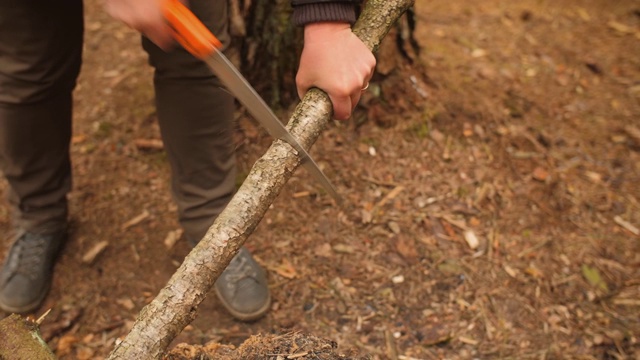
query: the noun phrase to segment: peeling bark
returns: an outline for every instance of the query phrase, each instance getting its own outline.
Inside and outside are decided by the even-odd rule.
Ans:
[[[129,334],[116,347],[108,359],[160,359],[173,339],[195,318],[197,306],[201,303],[219,276],[257,225],[300,163],[300,159],[293,148],[281,140],[276,140],[261,159],[255,163],[247,178],[231,201],[216,220],[200,243],[193,249],[176,272],[154,300],[142,310]],[[312,89],[297,107],[287,128],[307,150],[317,139],[332,117],[332,107],[327,95],[320,90]],[[353,30],[371,50],[375,51],[386,34],[402,13],[412,5],[413,0],[369,0]]]

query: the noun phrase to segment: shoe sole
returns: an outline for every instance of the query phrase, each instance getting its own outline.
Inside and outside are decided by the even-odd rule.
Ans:
[[[31,313],[39,308],[46,297],[49,291],[51,286],[51,282],[49,282],[45,285],[44,290],[40,296],[33,302],[27,305],[19,307],[13,307],[5,304],[0,301],[0,310],[9,313],[23,314],[27,313]]]
[[[239,312],[231,307],[229,303],[223,298],[217,288],[214,286],[216,294],[218,298],[222,304],[231,315],[238,320],[245,322],[248,322],[257,320],[264,316],[268,311],[271,305],[271,295],[269,294],[266,302],[264,306],[257,310],[251,313],[247,313]]]

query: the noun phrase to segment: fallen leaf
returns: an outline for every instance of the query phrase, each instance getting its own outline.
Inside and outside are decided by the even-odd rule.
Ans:
[[[540,279],[544,277],[544,275],[540,270],[533,266],[532,266],[525,268],[524,272],[534,278]]]
[[[399,234],[401,231],[401,229],[398,223],[394,221],[390,221],[387,225],[394,234]]]
[[[59,358],[68,355],[72,352],[74,344],[80,340],[76,336],[69,334],[65,334],[59,339],[58,344],[56,350],[56,356]]]
[[[292,264],[286,259],[283,259],[282,263],[274,268],[272,268],[272,270],[281,276],[282,276],[288,279],[292,279],[297,278],[298,274],[296,270]]]
[[[466,121],[463,125],[463,136],[466,137],[470,137],[474,134],[473,129],[471,124],[467,122]]]
[[[73,136],[71,140],[71,143],[74,145],[82,143],[85,141],[86,141],[87,137],[85,134],[80,134]]]
[[[405,236],[397,236],[394,241],[395,250],[410,264],[417,264],[419,255],[416,248],[416,244],[413,238]]]
[[[608,292],[608,287],[606,283],[602,278],[600,272],[597,268],[589,266],[590,265],[583,264],[581,268],[584,278],[588,281],[590,285],[603,291]]]
[[[545,168],[541,167],[536,167],[533,172],[532,175],[532,176],[535,180],[542,181],[542,182],[546,181],[549,175],[548,171]]]
[[[75,359],[80,360],[86,360],[95,359],[95,351],[91,348],[86,346],[82,346],[77,350]]]

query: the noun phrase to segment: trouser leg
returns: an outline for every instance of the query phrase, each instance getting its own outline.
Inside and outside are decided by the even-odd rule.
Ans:
[[[215,218],[223,209],[234,193],[236,168],[232,138],[234,100],[221,86],[206,65],[179,47],[166,53],[146,39],[142,39],[144,48],[148,52],[151,65],[155,67],[154,81],[156,94],[156,103],[161,132],[172,170],[172,191],[178,207],[179,219],[188,239],[199,241],[203,236]],[[228,43],[226,1],[192,1],[188,2],[192,10],[224,44]]]
[[[0,3],[0,170],[9,183],[8,196],[15,226],[34,232],[54,232],[65,226],[67,214],[66,196],[71,187],[71,169],[69,157],[69,145],[71,133],[72,92],[79,72],[82,52],[83,12],[81,0],[69,0],[62,2],[53,2],[42,0],[8,0]]]

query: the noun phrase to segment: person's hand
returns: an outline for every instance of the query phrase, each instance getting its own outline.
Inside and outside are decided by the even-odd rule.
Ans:
[[[362,41],[352,32],[348,23],[335,23],[325,22],[305,25],[304,36],[304,45],[296,80],[298,95],[302,98],[311,87],[318,87],[327,93],[333,105],[335,119],[342,120],[347,120],[360,99],[362,92],[367,86],[372,76],[376,63],[375,57]]]
[[[104,0],[104,8],[114,18],[121,21],[130,27],[142,33],[158,46],[166,50],[171,47],[173,40],[171,30],[166,21],[163,15],[162,8],[162,0]]]

